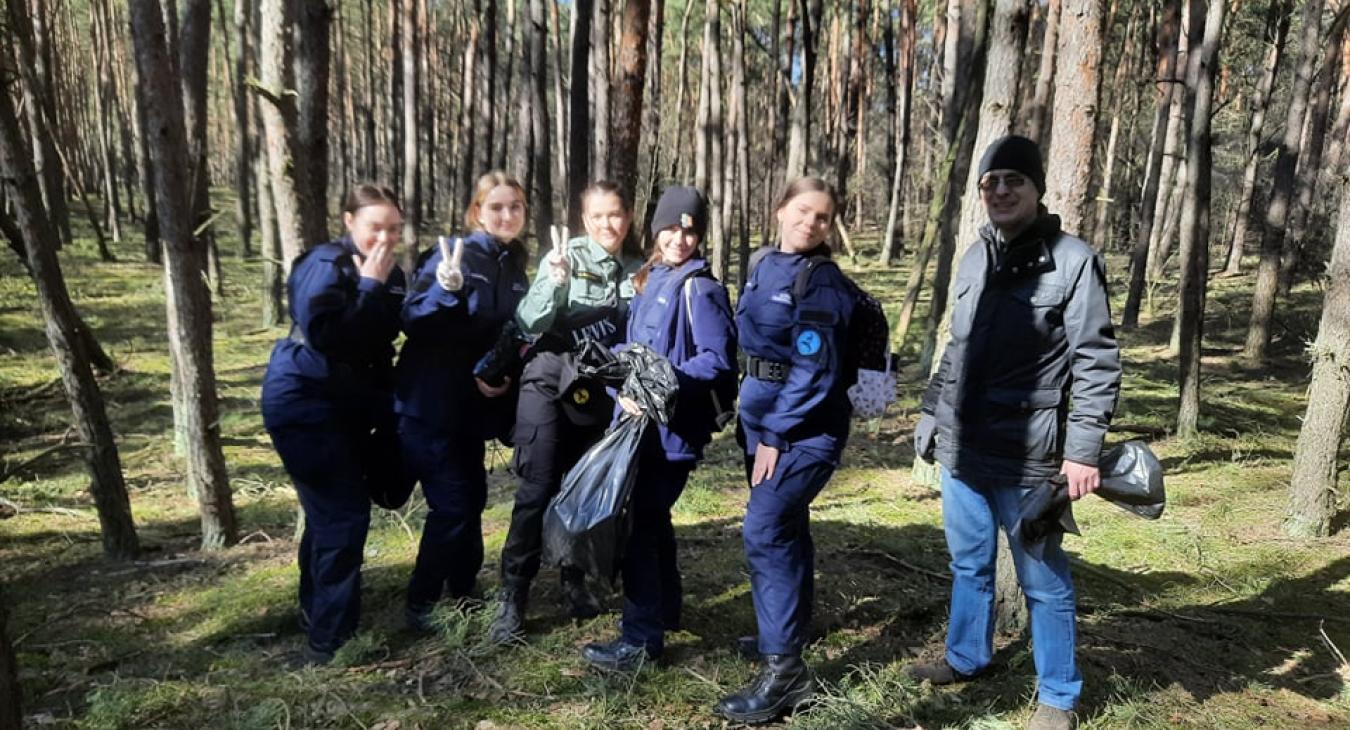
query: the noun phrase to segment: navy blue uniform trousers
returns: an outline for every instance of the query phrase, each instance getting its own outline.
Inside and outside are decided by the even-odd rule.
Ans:
[[[359,619],[361,598],[361,563],[370,520],[371,504],[363,455],[370,447],[361,429],[347,424],[305,426],[287,426],[270,431],[273,443],[297,490],[305,518],[298,559],[300,572],[299,598],[312,649],[333,652],[355,633]]]
[[[622,620],[622,638],[626,643],[643,646],[654,656],[663,652],[665,631],[678,629],[682,608],[682,584],[677,562],[676,544],[670,509],[678,499],[696,462],[667,460],[652,427],[648,434],[649,443],[655,441],[655,447],[642,451],[631,504],[632,524],[623,559],[622,576],[625,601]]]
[[[442,433],[415,418],[403,417],[398,425],[404,460],[413,477],[420,481],[429,509],[424,525],[416,562],[410,581],[407,599],[408,608],[418,612],[429,610],[441,597],[443,589],[453,598],[468,596],[472,591],[484,560],[481,515],[486,503],[487,489],[484,463],[485,445],[481,435]]]
[[[751,577],[751,588],[758,629],[758,648],[761,654],[800,654],[809,637],[814,598],[814,545],[810,530],[809,511],[811,503],[832,475],[836,465],[824,457],[798,447],[781,453],[772,477],[752,488],[743,527],[743,540]],[[748,480],[754,463],[754,455],[747,455],[745,465]]]

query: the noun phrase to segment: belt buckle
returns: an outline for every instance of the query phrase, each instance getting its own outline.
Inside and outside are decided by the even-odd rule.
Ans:
[[[782,362],[774,361],[769,362],[769,375],[771,380],[782,382],[786,380],[786,368]]]

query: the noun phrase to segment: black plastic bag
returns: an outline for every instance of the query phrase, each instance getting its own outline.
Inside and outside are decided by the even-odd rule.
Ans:
[[[599,345],[587,346],[574,357],[579,374],[611,385],[643,407],[643,416],[626,415],[565,474],[559,493],[548,503],[543,524],[544,561],[548,564],[579,569],[596,579],[602,579],[613,585],[622,564],[623,549],[631,526],[629,504],[638,469],[638,455],[644,434],[654,420],[665,423],[673,410],[678,384],[669,361],[647,348],[635,345],[615,356]]]
[[[1130,441],[1118,445],[1102,456],[1099,462],[1102,484],[1094,494],[1130,512],[1146,519],[1158,519],[1166,506],[1162,464],[1146,445],[1138,441]],[[1040,558],[1046,536],[1059,532],[1080,534],[1072,514],[1072,504],[1069,498],[1067,480],[1063,475],[1057,475],[1025,494],[1019,502],[1019,518],[1012,532],[1013,539],[1020,539],[1032,555]]]
[[[650,418],[625,416],[568,471],[560,490],[547,507],[543,527],[544,560],[547,564],[580,569],[592,577],[613,583],[621,566],[622,551],[630,526],[628,507],[637,472],[639,448]]]

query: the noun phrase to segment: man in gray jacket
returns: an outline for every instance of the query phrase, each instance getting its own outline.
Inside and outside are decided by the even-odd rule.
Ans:
[[[909,668],[911,675],[940,685],[970,679],[987,669],[991,661],[995,598],[995,568],[998,524],[1009,532],[1016,522],[1021,495],[1058,474],[1065,475],[1072,500],[1092,492],[1101,484],[1097,463],[1118,396],[1122,368],[1110,316],[1103,261],[1085,242],[1060,230],[1060,221],[1040,204],[1046,182],[1038,146],[1029,139],[1010,135],[991,144],[980,163],[979,191],[990,220],[958,265],[950,342],[925,395],[916,438],[916,453],[941,463],[944,525],[954,577],[945,657]],[[1019,581],[1028,601],[1040,703],[1029,727],[1035,730],[1071,728],[1082,682],[1075,658],[1075,594],[1060,535],[1052,535],[1038,559],[1016,541],[1010,541]]]

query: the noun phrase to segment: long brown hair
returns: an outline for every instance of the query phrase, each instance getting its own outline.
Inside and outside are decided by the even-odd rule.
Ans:
[[[362,208],[374,205],[389,205],[402,212],[395,194],[389,187],[368,182],[362,182],[352,187],[345,196],[342,208],[343,214],[354,214]]]
[[[632,219],[634,215],[633,202],[618,183],[604,178],[593,182],[584,189],[581,195],[582,207],[584,212],[587,199],[593,195],[604,194],[610,194],[619,198],[623,209],[630,219],[630,226],[627,234],[622,242],[621,251],[625,256],[633,258],[641,258],[643,254],[641,244],[633,230]]]
[[[492,170],[479,177],[475,184],[473,194],[465,210],[463,221],[468,229],[476,231],[485,230],[480,219],[481,206],[491,192],[498,187],[505,186],[514,189],[519,195],[526,208],[526,217],[528,221],[529,211],[528,196],[524,187],[516,178],[501,170]],[[517,261],[523,266],[527,256],[525,246],[518,235],[516,239],[502,243]],[[522,227],[522,234],[526,228]]]
[[[832,207],[830,224],[834,224],[838,216],[841,204],[840,197],[832,184],[822,178],[811,176],[805,176],[794,179],[787,184],[780,195],[774,207],[775,213],[787,205],[793,198],[804,193],[817,192],[826,193],[830,198]],[[828,243],[829,238],[833,235],[832,231],[821,244],[824,248],[825,255],[830,255],[832,251]]]

